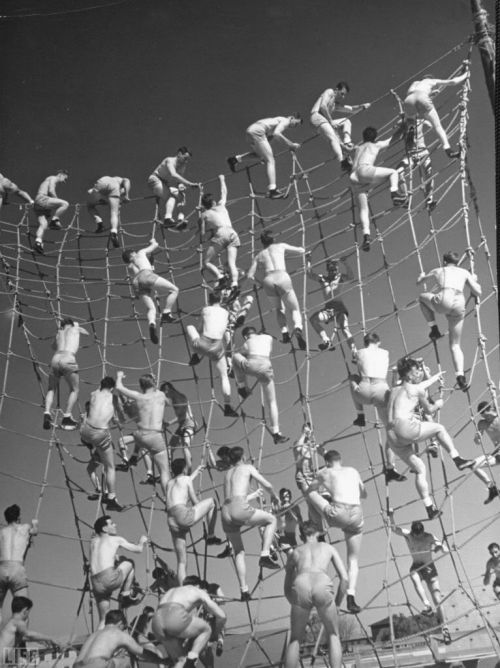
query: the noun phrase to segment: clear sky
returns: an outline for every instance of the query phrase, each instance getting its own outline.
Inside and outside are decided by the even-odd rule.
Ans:
[[[145,180],[161,159],[186,143],[194,153],[186,176],[212,189],[228,155],[245,150],[245,128],[258,118],[301,111],[307,122],[288,136],[300,142],[313,136],[306,117],[319,92],[345,78],[352,88],[347,103],[375,102],[370,110],[353,118],[355,141],[367,124],[387,129],[398,112],[390,88],[403,95],[411,78],[430,70],[436,77],[449,77],[467,54],[466,46],[441,58],[467,38],[472,28],[468,0],[396,2],[297,0],[262,2],[133,0],[89,11],[44,15],[88,3],[28,1],[6,3],[5,13],[43,14],[24,18],[6,18],[0,24],[0,37],[4,45],[1,156],[1,172],[34,195],[41,180],[60,166],[69,170],[71,178],[58,192],[72,203],[84,202],[86,189],[102,174],[130,177],[134,202],[121,212],[126,246],[147,244],[153,212]],[[105,252],[105,239],[92,234],[93,225],[84,209],[77,222],[72,208],[63,220],[68,233],[47,232],[47,257],[34,263],[17,207],[2,208],[2,245],[13,276],[20,257],[20,296],[25,328],[13,327],[11,344],[8,312],[13,297],[2,282],[0,305],[5,314],[0,334],[3,401],[0,416],[3,459],[0,506],[19,502],[28,521],[39,505],[40,481],[47,479],[39,514],[42,535],[37,538],[27,558],[33,601],[32,626],[61,638],[85,632],[89,599],[78,622],[74,621],[80,593],[65,588],[81,587],[83,580],[81,553],[59,456],[41,429],[42,393],[30,356],[38,361],[44,389],[59,297],[63,313],[95,325],[79,356],[82,377],[81,406],[102,375],[123,368],[132,387],[145,369],[174,382],[190,396],[198,422],[209,419],[211,394],[208,362],[199,365],[195,384],[180,324],[164,329],[161,349],[142,343],[131,305],[124,266],[118,251]],[[380,242],[359,258],[363,289],[356,284],[345,294],[358,347],[362,345],[362,309],[368,328],[379,332],[393,359],[418,348],[434,370],[436,363],[423,318],[415,305],[418,265],[405,212],[389,210],[389,196],[384,190],[373,197],[373,211],[386,213],[378,219],[391,281],[386,278]],[[309,362],[297,352],[298,374],[288,347],[275,342],[274,361],[283,432],[295,440],[303,420],[297,380],[307,395],[318,441],[347,436],[336,444],[346,463],[358,467],[365,479],[380,471],[380,457],[373,419],[365,440],[352,426],[354,411],[346,388],[346,367],[340,350],[319,354],[314,330],[308,328],[312,352]],[[481,221],[495,272],[493,119],[477,51],[473,52],[468,134],[471,175],[478,194]],[[330,162],[309,174],[328,255],[355,252],[350,200],[336,165]],[[381,522],[386,492],[380,476],[368,484],[367,522],[357,598],[362,606],[380,590],[384,578],[387,541]],[[181,291],[179,305],[185,315],[182,323],[192,322],[203,301],[199,275],[195,216],[185,236],[168,234],[169,254],[161,252],[155,265],[161,273],[171,268]],[[440,251],[466,249],[457,162],[449,163],[438,149],[432,154],[442,200],[433,217]],[[495,518],[496,507],[481,505],[486,493],[477,480],[467,477],[444,507],[443,523],[431,525],[438,535],[457,526],[459,546],[478,528],[472,524]],[[215,405],[207,437],[215,445],[244,442],[246,428],[250,455],[259,458],[261,439],[259,396],[257,392],[245,403],[246,423],[225,420]],[[242,239],[239,267],[249,268],[251,247],[248,184],[244,173],[228,177],[232,219]],[[450,391],[441,418],[465,456],[477,455],[466,395]],[[291,244],[303,243],[295,199],[283,201],[257,200],[265,223]],[[265,433],[261,470],[277,488],[288,486],[296,493],[289,445],[275,447]],[[460,560],[476,586],[487,555],[485,545],[499,537],[494,522],[461,550]],[[76,485],[89,489],[84,462],[87,458],[75,434],[58,431],[68,475]],[[498,308],[491,295],[480,311],[492,379],[498,384]],[[390,501],[401,523],[422,516],[411,481],[390,487]],[[303,180],[298,187],[306,225],[306,243],[317,263],[326,257]],[[207,559],[207,578],[221,582],[228,596],[238,596],[237,580],[230,562]],[[285,626],[287,607],[282,598],[251,607],[266,628]],[[301,302],[305,293],[308,312],[321,302],[313,283],[305,286],[299,260],[289,263]],[[99,508],[76,489],[74,502],[86,540]],[[328,146],[314,138],[297,155],[304,169],[329,159]],[[119,531],[133,541],[144,531],[140,513],[134,508],[118,516]],[[438,503],[444,500],[443,479],[458,480],[454,466],[433,461],[432,477]],[[155,499],[151,535],[157,545],[172,546],[159,500]],[[472,312],[465,325],[464,347],[468,369],[477,354],[478,324]],[[474,405],[488,394],[484,363],[477,360],[470,395]],[[485,292],[491,294],[492,281],[483,247],[476,254],[476,270]],[[426,241],[430,219],[419,206],[412,217],[418,242]],[[255,583],[259,536],[248,534],[249,583]],[[361,617],[366,624],[386,615],[386,594],[382,594]],[[232,602],[226,606],[232,627],[249,623],[246,607]],[[440,94],[438,104],[452,125],[457,88]],[[117,494],[121,503],[136,503],[130,479],[120,473]],[[445,338],[438,347],[449,389],[454,373]],[[263,596],[280,595],[283,577],[281,572],[264,581]],[[456,587],[457,578],[450,561],[440,569],[444,592]],[[286,187],[292,164],[289,155],[278,160],[278,185]],[[437,265],[434,243],[424,243],[422,258],[426,270]],[[136,558],[139,581],[146,583],[152,555]],[[264,296],[258,297],[268,332],[278,335]],[[137,486],[147,524],[150,517],[150,488]],[[481,235],[471,209],[472,246],[477,247]],[[251,170],[257,191],[264,191],[263,170]],[[204,434],[195,436],[194,461],[201,456]],[[212,494],[212,481],[204,474],[200,493]],[[392,604],[404,601],[400,587],[391,588]],[[397,554],[404,555],[404,546],[396,537],[392,542]],[[384,160],[394,165],[398,151],[390,150]],[[188,212],[197,205],[193,192],[188,193]],[[399,565],[405,574],[410,560],[402,555]],[[391,564],[387,576],[390,583],[398,576]],[[160,550],[159,554],[174,566],[173,556]],[[249,320],[260,324],[255,307]],[[484,3],[493,16],[493,0]],[[399,318],[394,317],[392,288]],[[17,231],[23,250],[17,254]],[[216,491],[222,479],[215,473]],[[349,258],[356,270],[356,253]]]

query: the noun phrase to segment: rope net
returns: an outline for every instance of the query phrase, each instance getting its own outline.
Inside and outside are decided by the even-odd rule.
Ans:
[[[49,597],[65,615],[61,635],[69,640],[96,627],[96,615],[88,585],[88,551],[93,522],[101,513],[100,502],[86,499],[92,489],[85,469],[90,457],[75,432],[40,429],[51,343],[60,317],[73,317],[91,332],[79,348],[80,408],[103,376],[125,370],[127,387],[135,387],[140,374],[151,371],[159,382],[167,379],[190,400],[197,426],[191,448],[194,465],[207,462],[208,447],[243,445],[256,466],[275,486],[295,489],[292,447],[306,421],[312,425],[311,447],[317,464],[316,445],[333,446],[341,452],[345,464],[357,467],[368,488],[357,597],[362,603],[359,634],[368,633],[364,625],[388,614],[417,614],[418,608],[406,568],[408,553],[403,539],[393,535],[384,519],[390,507],[401,524],[422,517],[422,505],[411,482],[384,484],[384,434],[376,413],[366,406],[366,428],[352,426],[355,411],[348,393],[348,373],[355,371],[346,337],[338,330],[334,350],[320,351],[314,329],[304,326],[307,352],[279,342],[279,327],[260,288],[241,294],[254,298],[245,322],[276,336],[273,357],[282,432],[291,437],[288,444],[273,445],[259,388],[236,408],[242,417],[229,420],[222,415],[220,384],[207,360],[191,368],[185,326],[199,314],[204,286],[196,207],[186,213],[188,232],[175,234],[154,223],[154,199],[135,198],[122,212],[120,234],[122,247],[143,248],[154,234],[162,249],[155,257],[155,271],[179,286],[178,322],[159,329],[159,346],[151,346],[143,308],[135,299],[122,255],[91,229],[90,219],[78,204],[63,232],[46,234],[44,257],[33,252],[34,230],[28,210],[21,207],[18,222],[2,221],[1,277],[5,343],[1,357],[0,430],[5,447],[1,477],[4,500],[22,504],[25,522],[31,508],[42,528],[27,562],[32,597],[41,609]],[[364,332],[376,330],[393,363],[404,354],[420,355],[431,368],[448,370],[440,394],[445,401],[440,417],[462,454],[473,457],[489,452],[489,443],[475,444],[478,401],[496,402],[498,355],[496,274],[469,167],[467,126],[470,84],[441,92],[438,110],[451,141],[462,145],[462,160],[446,160],[433,133],[425,135],[432,163],[435,210],[426,209],[426,175],[416,166],[406,170],[409,208],[392,208],[385,183],[370,193],[372,243],[370,253],[362,252],[359,214],[348,184],[321,139],[311,137],[297,154],[285,153],[276,156],[279,179],[290,173],[288,198],[274,202],[264,199],[264,169],[255,164],[228,178],[230,218],[241,239],[237,265],[248,270],[262,229],[272,230],[279,240],[308,249],[314,272],[323,272],[326,258],[344,258],[353,271],[353,280],[342,288],[342,297],[349,310],[349,329],[359,349]],[[458,474],[446,456],[435,459],[422,449],[434,498],[443,513],[438,523],[451,551],[437,558],[449,627],[456,639],[475,626],[485,628],[494,653],[500,645],[489,618],[494,596],[483,588],[481,574],[467,572],[474,551],[496,522],[497,502],[483,508],[481,483],[471,474]],[[252,602],[240,603],[236,576],[227,570],[231,559],[217,560],[217,548],[206,548],[200,524],[190,533],[188,572],[222,584],[226,599],[228,646],[236,652],[235,664],[246,666],[250,656],[258,666],[279,662],[269,643],[288,626],[288,606],[282,594],[282,572],[260,575],[257,566],[260,541],[257,531],[243,533]],[[443,252],[451,248],[463,253],[461,265],[476,273],[484,291],[479,305],[468,300],[463,343],[470,388],[466,394],[455,389],[450,354],[445,338],[434,347],[418,305],[417,274],[441,264]],[[118,499],[126,508],[117,518],[119,533],[131,540],[146,532],[151,541],[144,559],[136,559],[136,577],[146,589],[144,604],[155,605],[152,571],[161,561],[176,569],[159,486],[143,485],[143,463],[117,476]],[[289,258],[288,265],[301,306],[304,324],[323,304],[320,288],[307,277],[305,260]],[[394,116],[380,128],[379,138],[389,137],[399,118],[389,91],[373,103],[370,114],[387,118],[387,107]],[[210,468],[196,480],[201,497],[214,496],[220,506],[222,475]],[[387,150],[383,165],[397,166],[405,156],[402,141]],[[113,431],[116,463],[120,459],[119,438],[131,434],[134,426],[122,425]],[[442,56],[441,67],[453,67],[464,44]],[[427,643],[440,630],[431,626],[417,635]],[[329,538],[345,554],[340,532],[330,529]],[[311,643],[311,656],[322,655],[318,636]],[[304,500],[297,489],[293,497],[306,515]],[[365,119],[354,117],[355,138]],[[216,179],[202,187],[217,194]],[[170,414],[167,437],[176,430]],[[66,387],[61,383],[61,406],[65,403]],[[239,347],[241,339],[237,329],[232,344]],[[397,664],[396,640],[391,632],[392,647]],[[463,510],[474,503],[475,516]],[[493,482],[497,473],[486,469]],[[395,90],[404,93],[406,81]]]

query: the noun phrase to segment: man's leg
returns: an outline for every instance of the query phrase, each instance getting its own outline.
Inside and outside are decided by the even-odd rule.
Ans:
[[[203,264],[204,269],[208,271],[214,276],[216,280],[220,280],[223,276],[222,272],[219,270],[215,264],[213,264],[213,260],[217,258],[218,254],[217,251],[213,245],[209,245],[206,251],[205,258]]]
[[[431,513],[434,506],[433,501],[430,495],[430,491],[426,476],[426,468],[423,461],[413,450],[413,446],[409,445],[409,446],[398,447],[395,452],[411,469],[412,472],[416,474],[415,481],[415,486],[420,497],[423,501],[428,513]]]
[[[195,522],[202,520],[206,515],[207,519],[207,538],[213,537],[217,515],[217,509],[213,498],[209,498],[197,503],[193,507]]]
[[[55,391],[59,385],[58,380],[55,375],[51,372],[49,376],[48,386],[48,390],[46,394],[45,401],[45,413],[50,414],[54,398]]]
[[[282,301],[285,307],[285,310],[289,312],[291,318],[293,323],[294,329],[298,329],[302,330],[302,317],[298,300],[295,292],[293,288],[282,296]]]
[[[181,586],[187,574],[187,559],[186,542],[185,538],[178,535],[172,535],[177,562],[177,576],[180,586]]]
[[[357,192],[356,197],[359,209],[359,213],[363,236],[364,235],[370,236],[370,214],[368,202],[368,192]]]
[[[78,372],[72,372],[65,375],[65,379],[69,387],[70,391],[68,398],[66,412],[63,417],[71,417],[73,408],[78,398],[79,388],[79,376]]]
[[[207,622],[198,617],[193,617],[189,625],[179,636],[186,639],[192,639],[192,644],[187,656],[188,661],[185,665],[194,667],[196,661],[201,653],[208,644],[211,634],[211,628]]]
[[[254,143],[254,149],[256,154],[265,164],[268,181],[268,189],[273,190],[277,188],[276,181],[275,161],[272,149],[269,141],[266,139]]]
[[[439,623],[442,624],[446,623],[446,619],[445,614],[444,607],[441,603],[442,599],[442,595],[440,589],[438,577],[434,577],[427,584],[434,603],[436,607],[437,617]]]
[[[417,571],[412,571],[410,574],[410,578],[414,586],[416,592],[424,607],[424,608],[429,609],[430,607],[430,602],[427,596],[420,576]]]
[[[153,460],[159,472],[160,478],[160,483],[163,493],[166,498],[166,492],[167,484],[170,478],[168,457],[166,449],[164,451],[157,453],[153,455]]]
[[[324,123],[318,126],[318,134],[324,137],[324,138],[330,146],[335,158],[340,162],[342,161],[343,157],[340,140],[338,134],[329,123]]]
[[[300,644],[303,638],[306,627],[309,620],[310,610],[306,610],[297,605],[291,605],[290,626],[290,638],[288,646],[286,650],[284,668],[299,668],[300,656]],[[338,668],[338,666],[332,666],[332,668]]]
[[[458,457],[459,455],[450,436],[444,426],[438,423],[425,421],[421,423],[420,434],[416,442],[421,442],[435,436],[443,447],[444,447],[452,459]]]
[[[267,403],[271,426],[271,430],[273,434],[280,432],[279,423],[279,415],[274,381],[272,379],[267,383],[262,383],[262,387],[265,399]]]
[[[241,535],[238,531],[238,533],[227,533],[227,537],[231,544],[235,557],[235,562],[236,570],[241,592],[248,592],[248,587],[246,583],[246,570],[245,553]]]
[[[238,286],[239,273],[236,264],[238,249],[236,246],[229,246],[227,249],[227,264],[231,278],[231,286]]]
[[[273,514],[257,509],[253,514],[246,522],[246,526],[255,527],[263,527],[261,557],[269,557],[270,551],[277,525],[277,519]]]
[[[147,313],[146,314],[147,320],[149,325],[156,325],[156,305],[154,301],[150,296],[146,295],[141,295],[140,299],[146,308]]]
[[[354,535],[350,534],[345,534],[345,538],[347,551],[347,560],[348,582],[347,595],[355,596],[356,585],[359,571],[359,557],[362,540],[362,533]]]
[[[450,149],[450,144],[446,132],[443,127],[440,120],[439,116],[435,108],[434,107],[423,116],[432,124],[434,130],[438,136],[441,142],[443,149]]]
[[[171,313],[172,310],[177,300],[179,292],[179,288],[172,283],[166,279],[162,277],[158,277],[154,285],[155,290],[161,297],[166,296],[165,304],[165,308],[163,309],[163,313]]]
[[[54,209],[52,215],[52,219],[60,219],[60,216],[66,212],[69,207],[69,203],[64,200],[56,198],[51,198],[51,205]]]
[[[271,305],[271,307],[275,312],[278,324],[282,333],[287,332],[287,321],[286,316],[280,296],[268,295],[268,299]]]
[[[448,319],[449,331],[449,344],[456,375],[464,375],[464,355],[461,346],[461,340],[464,321],[463,319],[458,320],[456,319]]]
[[[105,618],[107,613],[110,609],[111,605],[111,602],[109,598],[104,599],[100,598],[97,602],[98,613],[99,617],[99,621],[98,630],[102,630],[105,626]]]
[[[119,217],[120,205],[120,201],[119,197],[109,197],[108,201],[110,209],[110,227],[112,233],[118,233]]]
[[[330,668],[341,668],[342,664],[342,648],[339,636],[338,619],[337,610],[334,602],[333,601],[327,606],[316,609],[323,624],[325,632],[328,638],[329,660]]]
[[[96,493],[99,494],[102,492],[99,478],[96,473],[96,472],[99,467],[99,463],[92,457],[86,468],[88,474]]]
[[[35,244],[42,244],[44,234],[48,227],[48,222],[45,214],[38,214],[37,217],[38,222],[38,226],[36,234],[36,239]]]
[[[426,321],[430,324],[435,322],[435,314],[431,306],[433,297],[435,296],[435,293],[425,292],[419,295],[419,304],[422,312]]]
[[[323,324],[324,320],[324,316],[322,311],[318,311],[311,315],[310,322],[312,326],[315,331],[320,337],[323,343],[330,345],[330,340],[324,328]]]
[[[220,375],[222,392],[225,404],[230,404],[231,400],[231,387],[228,375],[227,368],[227,362],[225,356],[222,356],[215,364],[216,368]]]
[[[88,213],[92,217],[97,228],[101,227],[103,222],[101,216],[98,214],[97,205],[99,198],[92,193],[90,195],[86,205]]]
[[[113,447],[109,446],[106,450],[99,449],[99,456],[104,468],[108,498],[112,499],[116,497],[116,477]]]

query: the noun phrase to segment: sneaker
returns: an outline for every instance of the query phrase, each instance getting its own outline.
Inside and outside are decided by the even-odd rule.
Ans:
[[[295,336],[297,341],[298,346],[300,350],[305,351],[307,347],[307,345],[305,339],[303,338],[303,334],[302,329],[298,328],[295,328],[294,333]]]
[[[408,477],[398,472],[393,468],[386,468],[384,472],[385,476],[385,480],[387,484],[391,481],[400,482],[406,481]]]
[[[281,444],[286,442],[289,441],[289,437],[285,436],[279,432],[272,434],[274,444]]]
[[[117,232],[111,232],[109,236],[111,242],[114,248],[118,248],[121,246],[120,245]]]
[[[188,226],[188,222],[185,219],[181,218],[183,219],[178,219],[175,226],[175,229],[179,231],[183,231],[186,230]]]
[[[210,535],[212,536],[207,536],[206,540],[206,544],[209,545],[220,545],[224,542],[223,541],[222,539],[214,535]]]
[[[445,645],[450,645],[452,642],[451,634],[450,633],[448,627],[443,627],[442,630],[443,641]]]
[[[129,467],[134,467],[137,465],[138,461],[138,456],[137,454],[133,454],[129,459],[128,464]]]
[[[239,417],[239,414],[234,410],[230,404],[225,404],[224,407],[224,416],[226,417],[230,417],[235,418]]]
[[[322,341],[318,346],[319,350],[324,351],[329,349],[330,347],[330,342],[328,342]]]
[[[353,163],[351,158],[350,156],[346,156],[340,163],[341,170],[347,174],[351,173],[353,167]]]
[[[258,564],[260,568],[267,568],[272,570],[276,570],[280,569],[280,566],[273,561],[270,556],[266,555],[267,556],[260,556]]]
[[[49,430],[52,426],[51,414],[49,413],[44,413],[43,418],[43,429],[45,430]]]
[[[435,519],[441,515],[441,511],[437,509],[435,505],[431,504],[432,505],[426,506],[427,515],[429,520]]]
[[[370,235],[366,233],[363,237],[362,247],[361,245],[361,247],[363,251],[368,252],[370,251],[371,239]]]
[[[150,474],[152,473],[147,473],[145,478],[143,479],[145,480],[140,481],[140,484],[145,485],[152,485],[154,486],[156,481],[154,475]]]
[[[222,638],[218,638],[216,645],[216,656],[221,656],[223,652],[223,648],[224,642]]]
[[[290,335],[288,331],[284,331],[283,333],[282,331],[282,336],[281,341],[283,344],[287,344],[291,343],[291,339]]]
[[[43,243],[39,240],[36,240],[34,244],[34,251],[41,255],[44,255]]]
[[[361,607],[357,604],[353,595],[347,595],[346,604],[347,610],[352,614],[359,614],[361,611]]]
[[[57,218],[52,218],[49,223],[49,228],[53,230],[61,230],[62,228],[62,226],[60,220]]]
[[[78,422],[74,420],[71,416],[63,417],[63,418],[61,422],[61,427],[62,429],[70,431],[71,430],[75,430],[78,426]]]
[[[443,337],[443,335],[439,330],[438,326],[437,325],[433,325],[429,333],[429,338],[433,341],[435,341]]]
[[[201,359],[197,353],[193,353],[195,354],[192,354],[188,363],[190,366],[194,366],[199,364],[201,361]]]
[[[177,318],[170,312],[162,312],[161,317],[161,325],[171,323],[177,322]]]
[[[185,662],[184,663],[184,668],[195,668],[197,662],[197,658],[187,658]]]
[[[129,470],[129,462],[123,462],[121,463],[116,465],[115,467],[115,471],[122,472],[128,472]]]
[[[241,327],[245,322],[245,315],[241,315],[237,317],[234,327],[237,328]]]
[[[230,545],[228,544],[222,552],[215,556],[219,559],[227,558],[232,556],[232,549]]]
[[[461,471],[474,466],[474,460],[469,460],[465,459],[460,456],[455,456],[453,460],[457,468]]]
[[[267,194],[270,199],[280,199],[285,198],[285,194],[277,188],[272,188],[274,189],[269,189]]]
[[[104,230],[104,226],[102,221],[96,224],[95,233],[97,233],[98,234],[103,232]]]
[[[251,391],[249,388],[245,387],[241,387],[237,389],[239,396],[240,396],[244,399],[245,399],[251,395]]]
[[[240,601],[243,602],[247,602],[251,600],[252,600],[251,593],[248,591],[243,591],[241,592]]]
[[[273,562],[278,562],[279,558],[277,550],[272,547],[270,549],[270,556]]]
[[[231,287],[230,292],[228,296],[228,301],[232,301],[236,299],[239,295],[240,293],[240,289],[238,285],[234,285],[232,286]]]
[[[159,341],[158,336],[156,330],[156,326],[153,322],[149,324],[149,329],[150,339],[153,344],[157,345]]]
[[[455,159],[460,157],[461,151],[460,153],[460,149],[454,150],[450,149],[452,148],[448,148],[444,150],[446,154],[450,159]]]
[[[232,156],[227,158],[227,162],[231,172],[235,173],[236,171],[236,167],[238,163],[238,161],[235,156]]]
[[[393,191],[392,190],[391,195],[392,202],[394,206],[402,206],[406,204],[408,200],[407,195],[398,191]]]
[[[433,610],[431,606],[429,604],[423,611],[422,609],[421,615],[423,615],[429,617],[433,615]]]
[[[105,502],[106,508],[108,510],[113,510],[117,512],[121,512],[124,508],[123,506],[118,503],[116,498],[112,498],[112,499],[107,498]]]
[[[120,594],[118,598],[119,606],[122,608],[126,608],[136,604],[140,603],[142,599],[140,595],[134,595],[130,594],[126,595]]]
[[[466,380],[465,375],[461,374],[463,375],[457,375],[456,378],[456,382],[459,388],[460,389],[465,392],[469,389],[469,385]]]
[[[364,427],[366,426],[366,422],[364,414],[359,414],[355,420],[353,421],[353,425],[360,427]]]
[[[429,214],[430,213],[436,208],[437,204],[437,203],[434,199],[430,198],[427,198],[426,203],[426,208]]]
[[[484,502],[485,505],[490,503],[495,498],[499,496],[499,492],[498,488],[494,485],[493,485],[488,488],[488,496],[486,500]]]
[[[94,501],[99,499],[101,495],[99,492],[97,492],[87,495],[87,499],[91,501]]]

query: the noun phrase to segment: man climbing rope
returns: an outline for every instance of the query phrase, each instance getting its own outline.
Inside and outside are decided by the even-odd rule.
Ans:
[[[13,195],[21,199],[26,203],[31,205],[35,202],[27,192],[20,189],[16,184],[6,177],[0,173],[0,210],[3,204],[9,204],[9,196]]]
[[[18,655],[16,651],[25,641],[33,641],[42,643],[54,650],[58,650],[57,644],[49,637],[37,631],[29,630],[28,625],[29,615],[33,605],[32,600],[24,596],[16,596],[12,599],[11,608],[12,616],[0,626],[0,665],[5,666],[14,666],[25,665],[25,661],[23,657]]]
[[[68,172],[65,170],[58,170],[55,175],[51,175],[46,177],[39,187],[34,203],[34,210],[38,220],[38,226],[34,248],[38,253],[43,254],[43,236],[48,227],[54,230],[61,230],[61,224],[60,217],[66,212],[69,207],[69,203],[57,197],[56,188],[59,183],[65,183],[68,178]]]
[[[488,489],[488,495],[483,504],[488,504],[499,496],[499,491],[495,483],[490,478],[481,468],[493,467],[500,464],[500,419],[495,409],[488,402],[484,401],[478,404],[477,409],[481,417],[477,425],[477,431],[474,438],[474,442],[480,446],[482,442],[481,436],[486,432],[495,448],[491,454],[481,455],[474,459],[474,474],[485,484]]]
[[[130,179],[118,176],[103,176],[96,181],[92,188],[88,190],[87,207],[88,212],[93,218],[96,225],[96,232],[100,233],[104,230],[103,221],[97,210],[97,205],[108,205],[110,209],[110,240],[115,248],[119,248],[118,229],[121,204],[130,202]]]
[[[425,119],[417,118],[412,126],[404,119],[401,126],[405,142],[405,154],[401,161],[397,166],[397,170],[399,175],[399,188],[401,192],[408,193],[408,188],[406,179],[413,168],[418,168],[426,202],[426,209],[430,214],[435,208],[437,203],[434,197],[434,181],[431,157],[425,141],[425,132],[428,127],[431,127],[431,123]]]
[[[323,456],[325,452],[324,446],[316,444],[313,440],[311,427],[309,423],[304,423],[301,434],[293,446],[293,453],[295,464],[295,480],[298,488],[301,492],[307,504],[309,521],[313,523],[320,535],[320,540],[324,540],[323,517],[322,513],[311,500],[308,495],[308,489],[315,479],[315,470],[313,460],[313,453],[317,452]],[[321,496],[331,498],[327,493],[323,491]]]
[[[467,284],[476,300],[481,296],[482,291],[475,275],[471,274],[468,270],[458,267],[459,259],[458,252],[449,251],[443,255],[443,267],[436,268],[427,273],[421,272],[417,279],[417,286],[428,279],[433,279],[438,285],[438,292],[424,292],[419,295],[419,304],[425,319],[431,328],[429,336],[433,342],[442,337],[435,319],[435,312],[445,315],[448,321],[449,331],[449,343],[458,387],[466,392],[469,386],[466,380],[464,370],[464,356],[461,347],[461,340],[465,314],[465,302],[464,289]]]
[[[172,456],[177,446],[181,444],[188,471],[190,474],[192,467],[191,446],[192,440],[196,426],[190,404],[186,395],[178,390],[169,381],[165,381],[160,384],[160,390],[164,393],[170,404],[175,414],[177,423],[177,427],[168,445]]]

